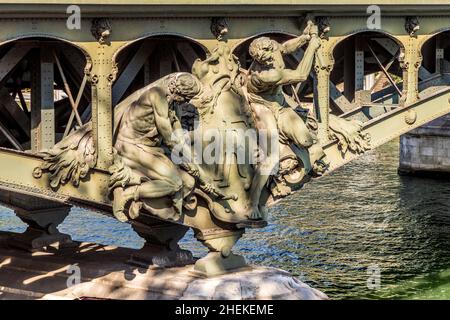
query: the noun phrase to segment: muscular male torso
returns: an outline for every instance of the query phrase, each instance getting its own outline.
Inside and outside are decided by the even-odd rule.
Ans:
[[[158,131],[157,124],[155,118],[155,112],[153,104],[151,100],[151,91],[147,91],[140,96],[139,99],[132,103],[125,112],[122,119],[122,125],[119,130],[117,138],[121,140],[150,147],[160,147],[163,140],[161,135]],[[176,121],[175,111],[168,104],[169,110],[168,109],[171,125]]]
[[[282,86],[276,83],[280,80],[276,73],[282,72],[285,68],[285,64],[282,55],[281,49],[277,48],[273,53],[273,62],[269,65],[263,65],[255,61],[251,66],[249,70],[250,76],[249,86],[248,87],[250,92],[254,93],[262,97],[264,100],[278,103],[281,108],[285,103]]]

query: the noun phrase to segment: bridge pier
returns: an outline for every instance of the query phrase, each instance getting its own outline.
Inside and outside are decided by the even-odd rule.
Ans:
[[[446,115],[427,124],[400,137],[400,162],[398,172],[404,175],[431,176],[432,177],[450,177],[450,115]]]

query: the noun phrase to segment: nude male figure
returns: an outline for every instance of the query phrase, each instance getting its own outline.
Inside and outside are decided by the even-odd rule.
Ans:
[[[175,103],[187,102],[201,91],[201,84],[192,74],[179,72],[169,75],[137,91],[116,107],[115,115],[116,139],[114,147],[126,167],[130,168],[133,172],[125,188],[122,188],[120,178],[112,176],[112,188],[114,193],[113,208],[114,215],[121,221],[129,220],[123,211],[128,202],[133,201],[132,205],[139,204],[139,200],[169,196],[173,199],[173,206],[177,213],[181,213],[183,200],[193,189],[195,182],[194,177],[182,170],[172,162],[168,155],[170,151],[175,145],[183,144],[182,137],[174,134],[175,130],[182,128],[174,107]],[[195,176],[198,172],[188,164],[184,164],[188,171]],[[131,208],[130,215],[133,209],[138,212],[139,208]]]
[[[248,97],[254,116],[257,127],[266,130],[270,134],[278,132],[280,144],[294,145],[293,151],[298,154],[296,147],[308,150],[312,171],[319,174],[326,166],[324,159],[325,155],[322,149],[317,143],[315,136],[309,131],[305,123],[298,113],[288,104],[283,93],[283,85],[296,84],[306,80],[310,74],[316,52],[320,46],[317,26],[309,23],[303,34],[296,38],[287,41],[281,44],[267,37],[261,37],[254,40],[249,47],[249,53],[254,60],[248,71],[248,81],[247,85]],[[295,69],[287,69],[283,60],[283,55],[292,53],[308,42],[309,43],[302,60]],[[253,197],[252,202],[254,206],[257,202],[269,176],[267,174],[258,174],[259,178],[252,183],[251,193]],[[254,210],[251,219],[258,219],[262,217],[258,210]],[[271,159],[269,154],[269,166],[275,167],[279,159]]]

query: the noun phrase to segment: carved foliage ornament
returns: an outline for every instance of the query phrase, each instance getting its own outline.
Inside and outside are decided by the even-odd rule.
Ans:
[[[38,179],[42,176],[43,172],[49,172],[50,186],[55,189],[61,185],[70,182],[75,186],[79,186],[80,180],[87,177],[91,169],[95,167],[97,160],[97,154],[93,143],[91,131],[92,131],[92,123],[89,122],[73,133],[68,136],[57,144],[51,149],[47,150],[43,150],[37,154],[45,161],[41,165],[35,168],[33,172],[33,176]]]

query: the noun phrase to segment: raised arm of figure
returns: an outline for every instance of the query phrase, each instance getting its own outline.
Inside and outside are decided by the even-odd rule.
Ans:
[[[293,39],[291,39],[285,42],[281,45],[281,50],[282,54],[289,54],[293,53],[310,40],[312,36],[317,36],[318,34],[318,27],[310,20],[309,20],[304,30],[302,35]]]
[[[258,86],[258,83],[277,85],[295,84],[306,80],[311,72],[316,51],[320,46],[320,39],[317,35],[313,35],[306,50],[302,60],[299,64],[296,69],[271,69],[265,70],[258,72],[253,76],[251,80],[253,84]]]
[[[293,39],[291,39],[281,44],[281,51],[283,55],[293,53],[305,44],[312,38],[309,34],[302,34],[302,35]]]

